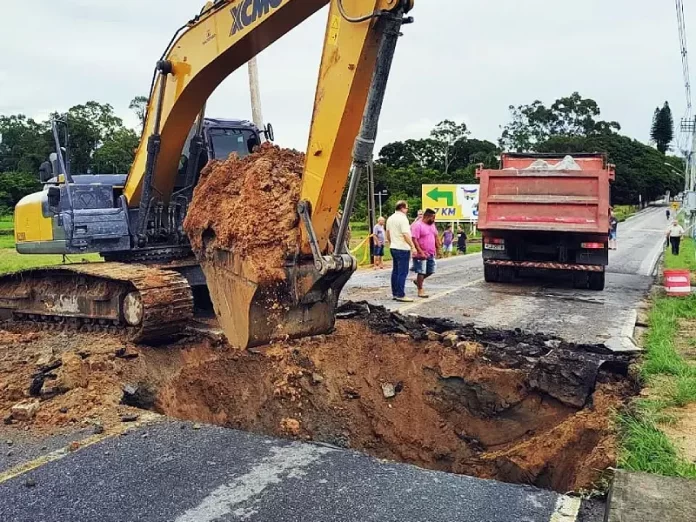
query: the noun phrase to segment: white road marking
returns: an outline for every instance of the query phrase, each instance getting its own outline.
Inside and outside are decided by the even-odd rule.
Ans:
[[[555,509],[551,516],[549,522],[576,522],[581,505],[581,499],[579,498],[562,495],[558,499],[556,503]]]
[[[425,299],[420,299],[416,302],[396,309],[397,312],[403,313],[416,308],[420,306],[428,304],[428,303],[456,292],[468,287],[474,286],[484,281],[484,279],[480,278],[457,287],[434,295],[429,298]]]
[[[639,269],[639,274],[648,276],[652,275],[658,262],[660,257],[663,253],[665,241],[663,237],[660,237],[660,241],[654,248],[654,253],[652,256],[648,255],[641,265]]]
[[[294,443],[288,446],[271,448],[271,455],[264,459],[247,473],[234,479],[231,483],[219,487],[212,492],[197,506],[177,517],[176,522],[212,522],[228,515],[232,514],[243,519],[253,516],[256,512],[253,507],[240,505],[252,501],[270,486],[281,483],[284,479],[293,476],[297,477],[299,472],[308,467],[326,454],[335,451],[329,448],[299,443]]]

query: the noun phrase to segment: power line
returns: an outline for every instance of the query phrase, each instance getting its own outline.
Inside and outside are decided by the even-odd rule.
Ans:
[[[686,100],[686,114],[682,119],[680,128],[681,132],[678,142],[678,146],[686,156],[687,162],[685,176],[685,191],[692,190],[696,181],[696,158],[694,158],[694,154],[696,147],[696,119],[693,118],[692,111],[692,100],[686,29],[683,0],[675,0],[678,25],[679,41],[682,64],[684,85]]]
[[[675,0],[677,15],[681,57],[682,57],[683,74],[687,107],[688,114],[691,115],[692,103],[689,65],[688,60],[688,51],[683,3],[683,0]]]

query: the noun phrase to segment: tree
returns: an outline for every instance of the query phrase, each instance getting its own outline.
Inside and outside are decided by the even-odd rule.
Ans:
[[[41,190],[41,185],[38,180],[38,176],[34,174],[18,172],[4,172],[0,174],[0,215],[10,213],[19,200],[23,197],[27,195]]]
[[[133,110],[137,116],[139,120],[141,125],[141,129],[144,128],[147,109],[148,102],[148,98],[145,96],[136,96],[130,101],[129,109]]]
[[[135,131],[124,127],[116,130],[95,152],[92,159],[92,170],[96,173],[128,173],[135,156],[135,151],[139,142],[139,138]]]
[[[554,136],[588,136],[610,134],[621,129],[620,125],[613,121],[609,122],[598,119],[601,114],[598,104],[593,99],[584,99],[579,93],[575,92],[570,96],[558,99],[548,109],[541,101],[537,100],[530,105],[510,106],[512,120],[503,129],[499,143],[501,148],[519,152],[534,151],[537,144],[542,143]]]
[[[672,114],[668,102],[665,102],[662,108],[656,108],[654,113],[651,130],[651,139],[656,145],[657,150],[664,154],[665,154],[674,138],[674,126]]]
[[[457,142],[465,138],[470,134],[465,123],[458,124],[450,120],[444,120],[437,125],[431,132],[431,137],[435,140],[436,152],[443,168],[444,174],[448,173],[453,162],[457,158],[457,153],[454,147]]]
[[[636,204],[642,196],[643,201],[658,199],[668,191],[674,194],[678,193],[683,185],[683,179],[665,164],[665,156],[653,148],[638,141],[618,134],[599,134],[588,137],[580,136],[556,136],[537,146],[538,152],[551,152],[561,154],[583,152],[607,152],[609,162],[616,165],[616,179],[611,188],[612,202],[616,204]],[[678,158],[669,157],[669,162],[679,170],[683,170],[683,162]]]
[[[52,148],[52,139],[48,131],[49,125],[44,122],[38,122],[21,114],[17,115],[0,116],[0,134],[2,134],[2,141],[0,145],[0,172],[14,171],[31,173],[38,172],[38,167],[47,157]]]
[[[92,172],[92,158],[97,149],[113,137],[116,132],[124,128],[122,119],[116,116],[110,104],[103,104],[93,101],[70,108],[66,114],[62,115],[54,113],[52,117],[63,119],[68,123],[69,136],[68,153],[72,172],[78,174]]]

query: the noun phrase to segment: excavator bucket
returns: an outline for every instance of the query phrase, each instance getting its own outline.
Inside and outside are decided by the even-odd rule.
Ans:
[[[338,260],[325,266],[312,257],[306,258],[301,255],[301,225],[298,211],[304,154],[264,144],[254,153],[241,159],[233,155],[224,162],[211,162],[203,171],[187,213],[184,228],[203,271],[218,320],[230,344],[242,348],[261,345],[277,340],[315,335],[331,332],[335,321],[334,314],[340,292],[355,269],[354,259],[348,255],[338,256]]]
[[[255,275],[240,258],[231,252],[217,250],[211,258],[201,263],[218,320],[230,344],[237,347],[250,347],[268,344],[274,341],[329,333],[333,329],[335,321],[335,311],[340,293],[353,271],[333,272],[322,276],[312,264],[290,264],[284,268],[287,277],[283,281],[268,283],[259,282]]]

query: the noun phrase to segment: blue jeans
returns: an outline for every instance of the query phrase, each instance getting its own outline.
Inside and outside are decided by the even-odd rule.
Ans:
[[[401,298],[405,297],[405,285],[409,270],[409,265],[411,256],[411,252],[407,250],[391,249],[391,253],[393,261],[393,266],[391,280],[392,295],[396,298]]]

